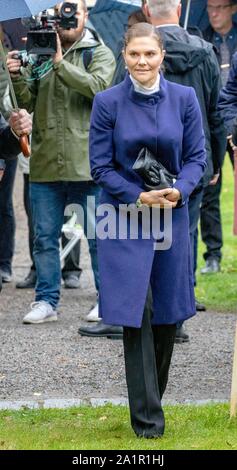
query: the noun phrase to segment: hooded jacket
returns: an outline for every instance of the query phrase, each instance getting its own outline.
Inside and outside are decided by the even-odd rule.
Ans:
[[[217,109],[217,105],[221,86],[219,66],[216,57],[213,46],[197,36],[191,35],[185,30],[177,25],[171,25],[158,28],[164,43],[164,48],[166,52],[164,62],[164,74],[166,79],[186,86],[192,86],[195,90],[202,113],[203,125],[206,143],[205,141],[207,156],[207,166],[203,181],[204,185],[208,184],[213,174],[218,172],[223,162],[226,149],[226,133],[221,115]]]
[[[33,112],[32,152],[30,164],[30,181],[35,182],[78,181],[86,181],[91,180],[88,153],[88,142],[90,117],[93,99],[97,92],[105,90],[111,83],[115,66],[115,61],[112,53],[93,32],[86,30],[85,36],[80,40],[76,42],[60,63],[54,65],[52,69],[43,77],[39,80],[27,81],[24,76],[13,78],[13,82],[19,106],[27,109],[29,113]],[[89,66],[85,68],[83,57],[86,50],[92,50],[92,56]]]

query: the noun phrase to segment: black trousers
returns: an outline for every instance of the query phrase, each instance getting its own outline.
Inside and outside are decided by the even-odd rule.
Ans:
[[[221,250],[223,245],[222,226],[221,219],[220,202],[220,198],[222,183],[222,175],[220,172],[220,176],[216,185],[210,185],[205,188],[203,197],[202,202],[200,215],[201,235],[202,239],[206,246],[206,251],[203,256],[205,260],[212,258],[217,258],[220,262],[221,258]]]
[[[206,246],[206,251],[203,256],[205,260],[212,258],[217,258],[220,262],[222,255],[221,250],[223,245],[222,226],[220,204],[220,197],[222,186],[222,173],[220,173],[219,179],[216,185],[212,186],[207,186],[204,191],[200,215],[201,233],[202,239]],[[228,141],[226,150],[229,155],[230,161],[234,170],[234,160],[233,151]]]
[[[149,438],[163,436],[165,425],[164,415],[161,404],[161,400],[167,384],[169,370],[173,349],[176,329],[176,325],[151,325],[152,309],[152,301],[151,290],[149,290],[144,311],[143,319],[141,328],[124,327],[124,332],[123,337],[125,362],[126,378],[128,393],[131,422],[133,430],[138,436]]]
[[[12,261],[14,253],[15,245],[15,219],[13,203],[13,193],[15,177],[17,165],[17,159],[13,160],[6,161],[6,168],[2,179],[0,183],[0,268],[4,273],[11,274],[12,272]]]

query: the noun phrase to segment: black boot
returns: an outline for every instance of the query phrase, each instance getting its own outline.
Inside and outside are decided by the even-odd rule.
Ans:
[[[181,327],[176,329],[175,339],[175,343],[179,344],[189,342],[189,335],[185,333],[184,328],[182,325]]]
[[[201,303],[195,299],[196,312],[197,311],[206,311],[206,309],[205,305]]]

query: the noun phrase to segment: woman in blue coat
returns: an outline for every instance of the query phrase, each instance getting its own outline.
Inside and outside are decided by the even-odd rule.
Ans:
[[[161,398],[166,387],[177,322],[186,320],[195,314],[195,305],[189,242],[189,230],[187,200],[203,174],[205,163],[204,138],[199,106],[193,89],[166,81],[160,72],[164,54],[160,38],[152,25],[145,23],[135,24],[127,33],[125,40],[124,58],[129,72],[122,83],[96,95],[93,106],[90,136],[90,160],[93,179],[102,187],[101,204],[98,214],[97,235],[100,282],[100,314],[106,324],[124,326],[124,345],[126,376],[132,427],[137,435],[149,438],[161,436],[164,431],[164,417],[161,405]],[[172,188],[147,191],[142,178],[132,169],[139,152],[143,147],[147,147],[170,173],[178,176]],[[160,236],[150,223],[160,221],[161,227]],[[137,236],[134,223],[138,220]],[[161,240],[163,231],[167,240]],[[128,231],[123,230],[127,223]],[[135,213],[140,212],[136,220]]]

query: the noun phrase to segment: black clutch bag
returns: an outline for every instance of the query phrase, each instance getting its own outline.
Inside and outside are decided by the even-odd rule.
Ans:
[[[176,179],[176,175],[171,174],[156,158],[146,147],[143,147],[139,153],[137,158],[132,168],[134,170],[143,178],[145,185],[146,190],[159,190],[172,187]]]

